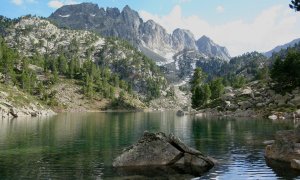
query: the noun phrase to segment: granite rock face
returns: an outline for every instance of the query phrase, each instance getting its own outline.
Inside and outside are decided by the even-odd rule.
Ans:
[[[74,29],[89,30],[97,32],[106,37],[117,37],[128,41],[137,47],[147,55],[151,55],[153,59],[158,60],[158,55],[159,56],[169,62],[173,55],[185,49],[195,50],[207,57],[212,57],[221,58],[228,61],[230,58],[226,48],[219,46],[207,37],[205,39],[201,38],[197,41],[192,33],[188,30],[180,29],[175,29],[170,35],[163,27],[152,20],[144,22],[137,12],[126,5],[121,11],[117,8],[106,8],[108,9],[100,8],[97,4],[89,3],[80,3],[82,4],[70,5],[66,5],[58,9],[50,15],[49,19],[61,26],[68,27]]]

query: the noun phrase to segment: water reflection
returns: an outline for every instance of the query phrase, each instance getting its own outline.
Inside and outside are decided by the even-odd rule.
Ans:
[[[154,131],[173,132],[189,145],[198,149],[203,152],[212,156],[219,160],[221,164],[200,178],[205,179],[255,179],[280,177],[284,178],[299,177],[299,175],[290,170],[286,171],[291,173],[283,173],[279,170],[273,170],[267,166],[263,157],[264,147],[262,141],[272,139],[275,131],[283,129],[289,129],[293,127],[292,122],[285,121],[277,123],[268,120],[228,119],[217,119],[195,118],[187,116],[179,117],[173,112],[153,112],[151,113],[77,113],[63,114],[48,118],[32,118],[28,119],[0,120],[0,179],[18,179],[22,178],[35,179],[63,179],[80,178],[85,179],[110,178],[118,176],[119,172],[111,167],[112,160],[121,153],[123,148],[137,141],[145,130]]]

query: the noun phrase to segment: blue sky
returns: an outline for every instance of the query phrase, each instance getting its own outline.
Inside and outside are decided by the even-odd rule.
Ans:
[[[91,0],[87,1],[81,0],[52,0],[53,2],[55,1],[60,2],[64,4],[70,4],[84,2],[92,2],[97,4],[101,7],[117,7],[121,9],[126,5],[128,5],[132,8],[138,11],[143,10],[147,11],[154,14],[164,15],[170,12],[175,5],[180,5],[182,8],[184,16],[197,15],[211,22],[218,23],[241,18],[247,20],[252,18],[262,10],[274,5],[280,4],[284,4],[288,6],[289,1],[285,0],[150,0],[152,1],[146,0]],[[35,14],[41,16],[47,17],[57,8],[49,7],[49,3],[51,0],[1,0],[0,5],[0,14],[13,18],[28,14]],[[224,14],[220,15],[218,11],[222,11],[222,7],[224,10]]]
[[[266,51],[280,44],[286,43],[292,40],[300,37],[300,14],[288,8],[289,0],[150,0],[91,0],[87,1],[79,0],[1,0],[0,5],[0,15],[4,15],[13,18],[28,14],[35,14],[39,16],[47,17],[60,6],[66,4],[71,4],[85,2],[91,2],[96,3],[101,7],[117,7],[121,9],[126,5],[139,12],[144,20],[152,19],[165,27],[170,33],[177,27],[191,30],[197,39],[204,34],[210,37],[219,44],[226,46],[231,54],[238,55],[248,51],[258,50],[259,51]]]

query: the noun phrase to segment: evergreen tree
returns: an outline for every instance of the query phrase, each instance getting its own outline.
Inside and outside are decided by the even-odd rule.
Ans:
[[[57,63],[58,61],[58,70],[61,75],[66,75],[68,70],[68,63],[64,55],[62,53],[58,58]]]
[[[242,76],[237,76],[233,79],[232,86],[235,88],[242,88],[246,83],[246,79]]]
[[[289,4],[290,8],[291,8],[295,10],[296,11],[300,11],[300,0],[292,0],[290,6]]]
[[[212,94],[211,95],[211,90],[208,84],[204,84],[206,85],[203,85],[202,90],[203,91],[202,94],[203,94],[202,101],[202,105],[204,105],[208,103],[210,99]]]
[[[196,109],[197,108],[201,106],[202,104],[202,95],[203,97],[202,92],[202,88],[200,86],[196,86],[194,89],[191,100],[192,108]]]
[[[70,62],[69,60],[68,71],[68,77],[72,79],[74,78],[75,70],[75,60],[73,59],[72,58]]]
[[[193,76],[190,82],[191,88],[191,89],[192,94],[195,89],[197,87],[202,85],[207,76],[202,70],[202,69],[198,67],[198,68],[195,69]]]
[[[281,92],[289,91],[295,88],[300,86],[300,53],[296,51],[289,51],[284,59],[277,58],[271,70],[271,76],[272,80],[276,83],[275,89]]]
[[[0,42],[1,55],[0,58],[0,69],[4,76],[4,80],[7,85],[10,81],[15,81],[15,77],[14,66],[18,55],[11,49],[7,46],[2,38],[1,37]]]
[[[263,68],[259,70],[258,70],[257,74],[256,79],[261,80],[265,80],[269,79],[269,68],[267,67],[265,67]]]
[[[30,80],[30,76],[29,72],[30,74],[28,67],[29,63],[27,58],[23,58],[22,63],[22,67],[21,82],[20,81],[21,85],[21,88],[26,91],[30,91],[30,84],[31,86],[30,82],[31,84]]]
[[[211,95],[211,99],[216,99],[220,97],[224,92],[224,88],[225,88],[223,84],[223,78],[218,78],[214,79],[213,81],[211,81],[210,85]]]
[[[85,95],[88,97],[92,97],[93,95],[93,77],[88,74],[86,74],[85,82],[84,91]]]

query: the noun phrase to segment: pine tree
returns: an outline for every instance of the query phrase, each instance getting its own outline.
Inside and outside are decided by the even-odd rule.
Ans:
[[[202,101],[202,105],[204,105],[208,103],[210,99],[212,94],[211,95],[211,91],[210,88],[208,84],[204,84],[206,85],[203,85],[202,90],[203,91],[202,94],[203,94]]]
[[[224,92],[224,88],[225,88],[223,84],[223,78],[217,78],[213,80],[212,80],[210,84],[211,95],[211,99],[216,99],[220,97]]]
[[[70,63],[69,61],[68,70],[68,77],[72,79],[74,78],[75,72],[75,60],[73,59],[71,59]]]
[[[88,74],[86,74],[85,82],[84,91],[85,95],[88,97],[92,97],[93,95],[93,77]]]
[[[202,95],[203,97],[202,92],[202,88],[200,86],[196,86],[194,89],[194,91],[193,91],[191,100],[192,108],[196,109],[197,108],[201,106],[202,104]]]
[[[58,61],[58,70],[61,75],[66,75],[68,70],[68,63],[64,55],[62,53],[58,58],[57,63]]]
[[[29,71],[28,67],[29,63],[27,58],[23,58],[22,63],[22,67],[21,82],[20,81],[21,85],[21,88],[26,91],[30,91],[30,78]]]
[[[300,0],[292,0],[290,6],[289,4],[290,8],[291,8],[295,10],[296,11],[300,11]]]
[[[16,59],[18,55],[13,50],[8,47],[7,46],[2,38],[0,40],[0,48],[2,49],[1,53],[0,62],[1,73],[2,72],[4,76],[4,80],[7,85],[10,81],[15,81],[15,76],[14,67],[16,60]]]
[[[202,70],[202,69],[198,67],[198,68],[195,69],[194,72],[193,76],[190,82],[191,88],[191,89],[192,94],[195,89],[197,87],[202,85],[207,76]]]

